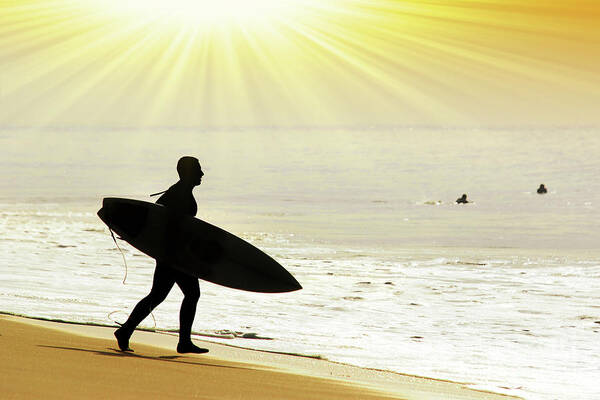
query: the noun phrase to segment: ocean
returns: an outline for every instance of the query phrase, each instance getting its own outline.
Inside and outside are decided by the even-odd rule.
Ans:
[[[150,258],[120,241],[126,266],[107,229],[96,216],[103,197],[114,196],[154,201],[148,194],[164,190],[177,180],[175,165],[180,155],[198,156],[206,174],[200,187],[195,189],[199,217],[244,238],[277,259],[304,286],[302,291],[284,294],[248,293],[201,282],[201,297],[193,330],[201,338],[243,347],[318,356],[345,363],[468,383],[473,387],[518,395],[528,399],[596,399],[600,374],[597,344],[600,333],[600,181],[600,132],[594,128],[534,128],[486,129],[403,127],[204,129],[162,128],[145,129],[72,128],[0,129],[0,312],[85,323],[112,324],[124,321],[134,305],[149,291],[154,265]],[[176,288],[141,326],[163,330],[177,330],[181,292]],[[465,192],[473,203],[462,205],[453,202]],[[549,189],[545,196],[535,193],[541,182]]]

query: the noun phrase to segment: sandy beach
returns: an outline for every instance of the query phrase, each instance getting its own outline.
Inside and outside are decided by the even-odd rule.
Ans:
[[[0,370],[0,387],[5,399],[55,398],[153,398],[248,399],[498,399],[515,398],[466,388],[463,384],[355,367],[317,359],[249,350],[202,341],[195,341],[210,351],[204,355],[179,355],[174,350],[177,339],[174,335],[141,331],[135,332],[132,342],[135,353],[119,352],[112,337],[113,328],[63,323],[0,315],[0,354],[3,360]]]

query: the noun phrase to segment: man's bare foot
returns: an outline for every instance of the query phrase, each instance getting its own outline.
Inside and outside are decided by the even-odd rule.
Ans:
[[[133,352],[133,351],[129,346],[129,342],[130,334],[127,332],[121,327],[122,328],[118,328],[114,333],[115,338],[116,337],[120,350],[124,352]]]
[[[177,347],[177,352],[180,353],[194,353],[199,354],[206,353],[210,350],[203,348],[201,348],[195,345],[190,341],[191,342],[179,342],[178,346]]]

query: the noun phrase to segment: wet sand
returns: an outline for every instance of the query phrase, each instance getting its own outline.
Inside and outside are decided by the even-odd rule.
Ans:
[[[239,399],[490,399],[509,399],[513,397],[470,389],[458,383],[361,368],[317,359],[257,351],[197,340],[195,344],[209,349],[209,353],[201,355],[181,355],[175,352],[177,337],[171,334],[136,331],[131,342],[134,353],[119,352],[112,335],[115,328],[63,323],[0,315],[0,388],[3,398],[12,399],[44,398],[49,399],[79,398],[94,399],[104,398]]]

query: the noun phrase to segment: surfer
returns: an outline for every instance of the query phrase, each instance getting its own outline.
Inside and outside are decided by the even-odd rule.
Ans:
[[[466,204],[470,202],[467,200],[467,196],[466,194],[462,194],[462,196],[456,200],[456,203],[459,204]]]
[[[199,348],[191,342],[191,331],[197,305],[200,295],[199,283],[197,278],[175,269],[165,260],[157,260],[152,286],[150,293],[137,304],[128,319],[114,334],[117,339],[119,347],[122,351],[133,351],[129,346],[129,340],[135,329],[152,311],[156,307],[165,299],[176,282],[184,295],[180,310],[179,320],[180,318],[179,342],[177,346],[177,353],[204,353],[209,350]],[[200,185],[204,174],[197,158],[186,156],[178,160],[177,169],[180,179],[167,190],[157,194],[163,194],[156,202],[169,208],[176,215],[188,215],[195,216],[197,212],[197,205],[192,192],[194,187]],[[174,248],[176,239],[175,235],[167,233],[167,248]]]
[[[539,188],[537,189],[537,193],[540,194],[546,194],[547,192],[547,190],[544,184],[540,184]]]

